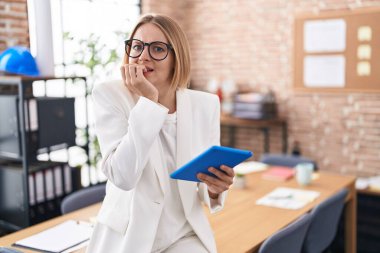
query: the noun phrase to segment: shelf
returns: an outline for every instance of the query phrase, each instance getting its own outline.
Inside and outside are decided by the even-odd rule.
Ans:
[[[64,150],[76,146],[76,139],[77,129],[75,125],[75,98],[68,97],[64,94],[60,97],[51,97],[45,96],[33,97],[33,81],[44,81],[45,89],[50,80],[64,80],[67,86],[66,80],[85,82],[83,88],[85,92],[78,96],[85,98],[86,108],[85,113],[85,125],[84,129],[88,129],[88,97],[86,77],[81,76],[59,77],[44,76],[40,77],[0,76],[0,190],[0,227],[16,230],[26,227],[56,216],[60,215],[60,204],[62,199],[72,191],[80,188],[80,170],[70,167],[68,162],[48,161],[37,161],[37,155],[47,153],[50,160],[50,152],[57,150]],[[89,151],[88,141],[79,147],[85,149],[87,158],[86,162],[89,166]]]

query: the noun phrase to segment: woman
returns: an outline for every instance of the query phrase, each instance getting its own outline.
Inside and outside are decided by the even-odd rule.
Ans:
[[[87,252],[91,253],[104,252],[121,253],[166,252],[217,252],[211,229],[202,207],[201,201],[207,204],[213,213],[223,206],[226,191],[232,183],[234,175],[233,169],[222,165],[224,173],[213,168],[209,168],[216,178],[201,173],[197,176],[203,183],[174,180],[169,177],[170,173],[213,145],[219,145],[220,129],[220,110],[218,97],[207,93],[186,89],[190,76],[190,61],[189,46],[184,33],[175,21],[164,15],[149,14],[142,17],[135,27],[126,43],[125,65],[121,69],[123,82],[113,82],[100,85],[93,90],[97,134],[99,139],[103,159],[102,168],[108,179],[106,196],[98,216],[98,222],[90,242]]]

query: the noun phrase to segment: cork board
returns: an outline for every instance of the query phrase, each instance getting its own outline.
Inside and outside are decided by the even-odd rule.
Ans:
[[[380,92],[380,7],[373,7],[363,9],[340,11],[335,11],[323,13],[298,15],[295,20],[294,75],[294,86],[296,91],[317,92]]]

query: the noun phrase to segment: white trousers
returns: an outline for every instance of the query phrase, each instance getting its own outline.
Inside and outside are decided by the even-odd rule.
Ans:
[[[173,244],[168,248],[163,251],[160,252],[162,253],[208,253],[207,249],[205,247],[198,237],[195,235],[191,235],[193,236],[184,237],[180,239]]]

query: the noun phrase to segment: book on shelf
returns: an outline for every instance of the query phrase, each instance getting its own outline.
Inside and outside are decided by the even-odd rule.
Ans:
[[[233,116],[238,118],[249,119],[272,119],[276,117],[276,114],[272,113],[261,112],[249,111],[239,111],[235,110],[233,113]]]
[[[272,167],[265,172],[262,176],[263,179],[278,181],[285,181],[291,178],[295,175],[295,170],[289,167],[275,166],[277,167]]]
[[[244,111],[261,112],[274,113],[276,110],[276,104],[271,102],[267,103],[268,102],[260,103],[255,103],[243,102],[239,102],[235,101],[233,105],[235,111]]]
[[[253,103],[260,103],[265,102],[272,101],[272,97],[267,94],[254,92],[249,92],[247,93],[240,93],[235,95],[234,100],[234,101],[238,102]]]
[[[233,108],[233,116],[238,118],[255,119],[269,119],[277,117],[277,107],[276,102],[274,96],[270,94],[250,93],[246,93],[244,94],[238,94],[234,97]]]

